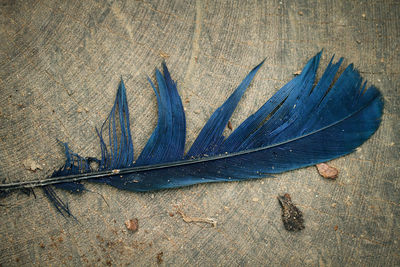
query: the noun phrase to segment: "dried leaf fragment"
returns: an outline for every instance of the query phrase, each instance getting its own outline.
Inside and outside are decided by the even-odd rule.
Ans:
[[[304,220],[302,216],[302,212],[293,204],[290,196],[287,192],[283,195],[278,197],[279,202],[282,208],[282,219],[285,229],[289,231],[299,231],[303,229],[304,229]]]
[[[139,219],[135,218],[133,219],[127,220],[125,223],[127,229],[131,231],[135,232],[137,231],[139,227],[138,220]]]
[[[337,169],[325,163],[321,163],[316,165],[318,171],[321,176],[328,179],[336,179],[339,173]]]

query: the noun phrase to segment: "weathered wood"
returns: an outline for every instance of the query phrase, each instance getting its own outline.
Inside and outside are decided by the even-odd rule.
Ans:
[[[386,100],[382,125],[376,134],[355,153],[331,162],[340,172],[336,181],[326,180],[312,167],[286,173],[270,179],[237,183],[208,184],[152,193],[132,193],[105,186],[88,184],[89,189],[103,195],[108,206],[98,194],[88,193],[78,196],[60,192],[80,222],[64,218],[55,212],[40,190],[35,190],[37,199],[16,193],[0,201],[0,264],[5,266],[16,265],[94,265],[98,264],[133,265],[157,265],[157,254],[163,251],[162,260],[164,265],[360,265],[387,266],[400,264],[399,123],[400,87],[399,72],[400,3],[396,0],[380,1],[226,1],[22,1],[4,1],[0,3],[1,20],[0,35],[0,178],[12,181],[42,178],[64,163],[63,152],[56,139],[68,141],[73,149],[87,156],[100,155],[94,127],[99,127],[109,112],[121,74],[126,82],[135,150],[140,151],[154,128],[157,118],[155,97],[146,79],[146,75],[153,77],[154,69],[165,59],[178,86],[186,110],[189,146],[213,111],[223,102],[250,69],[266,57],[266,62],[245,95],[231,121],[233,129],[262,104],[320,49],[325,49],[322,65],[326,65],[330,55],[344,56],[348,63],[352,62],[370,82],[381,88]],[[284,231],[277,195],[289,192],[295,204],[303,211],[305,229],[297,233]],[[212,218],[218,221],[216,228],[200,223],[185,223],[179,215],[172,216],[178,210],[191,217]],[[134,233],[127,230],[124,222],[138,217],[140,229]],[[44,169],[33,172],[25,168],[23,162],[28,159],[37,162]]]

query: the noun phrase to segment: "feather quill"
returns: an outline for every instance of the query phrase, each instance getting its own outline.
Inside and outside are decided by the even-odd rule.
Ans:
[[[383,96],[374,85],[366,89],[366,84],[351,63],[334,83],[334,79],[344,58],[333,64],[333,56],[316,86],[315,81],[321,55],[321,51],[308,61],[301,73],[285,85],[256,112],[248,118],[227,137],[223,136],[223,131],[242,96],[263,63],[256,66],[245,78],[224,104],[215,111],[205,125],[186,155],[184,154],[186,131],[185,116],[182,103],[175,83],[172,79],[165,63],[162,64],[163,74],[156,68],[156,77],[158,88],[148,79],[156,95],[158,103],[158,123],[143,150],[135,161],[130,129],[129,113],[125,85],[121,80],[111,112],[98,133],[101,150],[101,159],[82,157],[71,151],[64,142],[66,163],[48,179],[41,181],[20,182],[0,185],[1,191],[42,186],[45,193],[61,213],[71,215],[68,207],[55,193],[51,185],[75,193],[84,191],[83,180],[106,184],[129,191],[150,191],[209,182],[234,181],[264,177],[279,173],[320,163],[351,153],[371,136],[379,127],[383,110]],[[93,162],[99,166],[95,169],[91,168]],[[105,132],[109,138],[104,137]]]

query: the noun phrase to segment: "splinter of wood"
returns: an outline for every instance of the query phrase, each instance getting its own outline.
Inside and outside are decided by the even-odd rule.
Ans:
[[[214,227],[216,227],[217,223],[217,221],[215,219],[211,218],[204,218],[194,217],[190,217],[185,214],[180,210],[178,210],[177,213],[181,215],[182,219],[187,223],[198,222],[204,223],[208,223],[212,225]]]

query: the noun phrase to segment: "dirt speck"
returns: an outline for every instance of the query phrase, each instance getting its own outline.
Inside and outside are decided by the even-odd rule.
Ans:
[[[104,238],[99,235],[96,235],[96,237],[100,242],[104,242]]]
[[[321,176],[327,179],[336,179],[339,173],[337,169],[325,163],[321,163],[316,165],[318,171]]]
[[[42,242],[39,244],[40,248],[44,249],[45,247],[44,243]]]
[[[111,266],[112,264],[111,260],[107,259],[109,260],[106,260],[106,264],[107,266]]]
[[[293,203],[291,199],[291,197],[287,192],[283,195],[278,197],[279,202],[282,208],[282,219],[285,229],[289,231],[294,231],[296,232],[301,230],[305,228],[302,213]]]
[[[228,127],[232,132],[233,128],[231,121],[228,121],[227,127]]]
[[[163,257],[162,259],[163,255],[163,252],[161,252],[157,254],[157,264],[161,264],[163,261]]]
[[[127,229],[131,231],[135,232],[137,231],[139,227],[138,220],[139,219],[135,218],[133,219],[127,220],[125,223]]]

